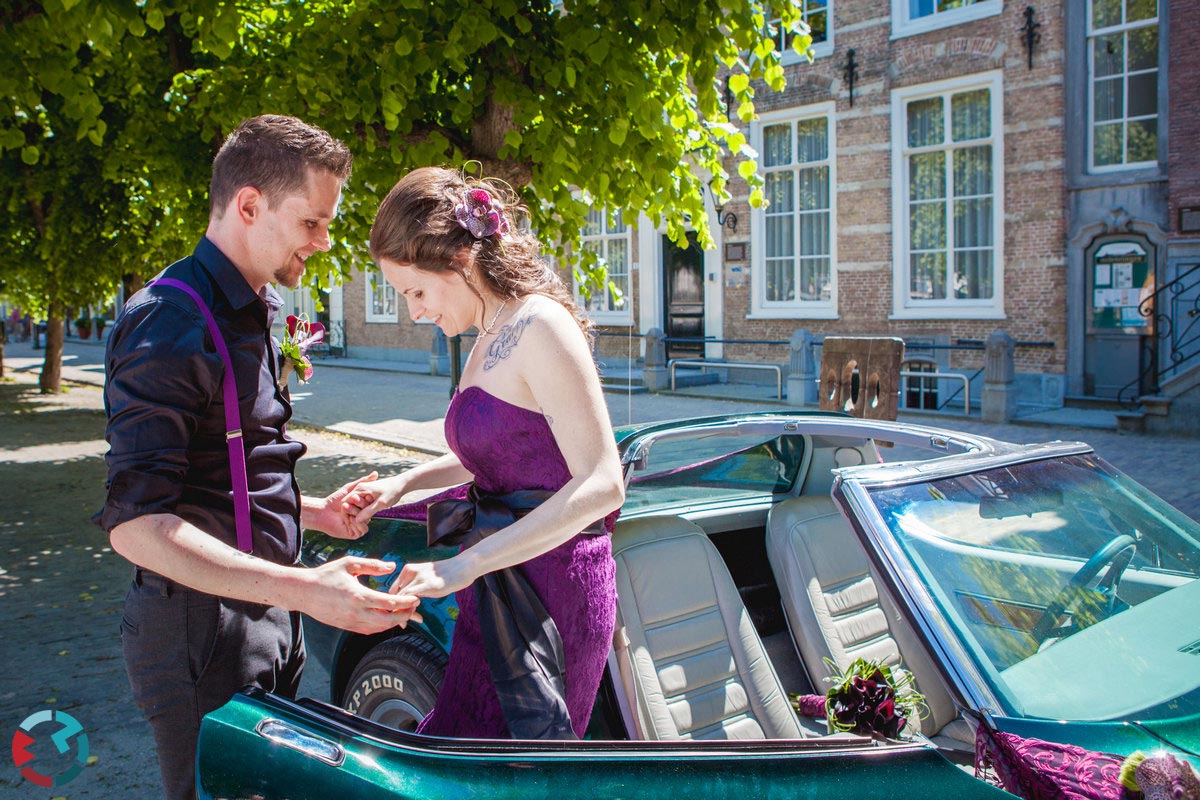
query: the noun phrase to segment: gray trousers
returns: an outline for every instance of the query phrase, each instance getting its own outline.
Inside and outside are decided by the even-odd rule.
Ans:
[[[202,716],[228,702],[240,689],[250,684],[289,698],[296,695],[305,658],[300,613],[211,595],[182,587],[157,574],[138,568],[127,594],[121,628],[124,657],[134,699],[153,729],[165,793],[168,800],[189,800],[196,797],[196,747]]]

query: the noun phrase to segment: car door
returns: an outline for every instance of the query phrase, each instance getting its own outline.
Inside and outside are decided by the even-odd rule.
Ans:
[[[295,703],[258,691],[247,691],[204,719],[198,749],[199,793],[201,798],[295,798],[299,797],[422,798],[604,798],[715,800],[719,798],[799,798],[955,796],[969,800],[1009,796],[953,766],[924,742],[878,745],[866,739],[831,737],[775,742],[492,742],[439,739],[390,730],[314,701]]]

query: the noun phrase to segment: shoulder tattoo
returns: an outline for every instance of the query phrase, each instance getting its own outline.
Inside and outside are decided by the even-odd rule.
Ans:
[[[523,333],[533,319],[532,315],[515,321],[505,326],[497,333],[495,338],[488,347],[483,367],[486,372],[502,360],[507,358],[516,347]]]

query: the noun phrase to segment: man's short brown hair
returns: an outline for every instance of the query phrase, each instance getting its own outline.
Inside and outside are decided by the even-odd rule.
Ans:
[[[214,159],[210,193],[210,214],[219,219],[227,205],[241,187],[254,186],[272,204],[305,188],[309,169],[323,170],[344,181],[349,177],[352,165],[352,156],[346,145],[323,130],[293,117],[278,115],[262,115],[245,120],[228,136]]]

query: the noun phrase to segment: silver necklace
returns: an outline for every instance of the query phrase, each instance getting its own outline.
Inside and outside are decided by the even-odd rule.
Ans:
[[[500,305],[497,311],[493,317],[490,324],[483,326],[483,333],[487,335],[492,334],[493,328],[496,324],[507,303],[507,298],[505,298]]]

